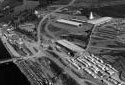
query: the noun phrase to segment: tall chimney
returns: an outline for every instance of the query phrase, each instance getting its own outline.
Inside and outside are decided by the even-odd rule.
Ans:
[[[94,19],[93,12],[90,12],[89,20],[90,19]]]

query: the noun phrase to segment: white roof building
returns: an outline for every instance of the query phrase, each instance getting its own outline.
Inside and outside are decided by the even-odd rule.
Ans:
[[[95,24],[93,25],[98,25],[103,24],[112,20],[112,17],[101,17],[103,18],[96,19],[88,20],[88,23]]]
[[[66,40],[58,40],[57,42],[62,45],[68,48],[69,49],[77,52],[81,52],[86,51],[84,49],[74,44],[73,43]]]
[[[76,18],[70,20],[78,22],[81,22],[83,23],[88,21],[85,20],[75,19]]]
[[[84,24],[77,22],[64,19],[57,19],[59,20],[55,20],[58,22],[67,24],[72,25],[79,27],[80,27]]]

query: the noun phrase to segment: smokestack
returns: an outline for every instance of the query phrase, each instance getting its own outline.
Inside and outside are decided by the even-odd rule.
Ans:
[[[93,12],[90,12],[90,13],[89,19],[91,19],[89,20],[94,19]]]

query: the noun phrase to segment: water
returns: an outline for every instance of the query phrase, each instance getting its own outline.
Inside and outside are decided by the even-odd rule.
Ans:
[[[10,59],[11,57],[9,53],[2,42],[1,41],[0,39],[0,61],[3,60]]]
[[[8,63],[0,64],[0,85],[30,85],[29,81],[27,79],[21,72],[15,64],[11,62]],[[11,56],[1,41],[0,42],[0,61],[7,60],[7,59],[11,59]]]
[[[24,75],[25,74],[22,74],[20,70],[18,68],[14,63],[10,62],[11,63],[4,64],[0,64],[0,85],[30,85],[29,81],[27,79]]]

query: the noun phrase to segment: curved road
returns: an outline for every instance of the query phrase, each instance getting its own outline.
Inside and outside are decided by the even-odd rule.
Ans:
[[[40,33],[41,25],[44,21],[46,19],[51,15],[60,10],[63,8],[64,8],[71,5],[76,1],[74,0],[73,0],[67,5],[61,6],[61,7],[48,14],[44,16],[42,20],[40,22],[37,29],[38,34],[37,32],[38,36],[37,34],[38,40],[37,45],[41,45],[40,44]],[[43,27],[42,29],[44,29]],[[38,46],[38,47],[39,47],[40,46]]]
[[[38,36],[37,34],[38,40],[35,44],[32,45],[35,45],[36,49],[37,47],[39,51],[35,54],[32,56],[26,57],[28,58],[32,58],[37,56],[38,57],[39,56],[40,58],[40,55],[44,55],[45,54],[41,51],[40,46],[41,41],[40,40],[40,29],[44,29],[45,28],[41,28],[41,26],[44,21],[45,20],[51,15],[63,8],[71,5],[76,1],[74,0],[72,0],[68,5],[64,5],[50,13],[44,16],[39,23],[37,30],[38,34],[37,32]]]

